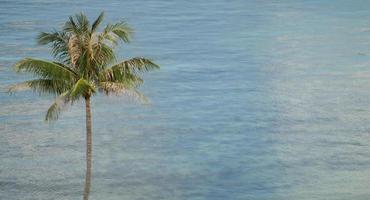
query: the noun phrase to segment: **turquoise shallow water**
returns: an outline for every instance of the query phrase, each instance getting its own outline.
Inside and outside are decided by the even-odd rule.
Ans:
[[[94,173],[91,199],[119,200],[123,199],[138,200],[227,200],[285,200],[308,199],[337,200],[341,199],[370,200],[370,125],[370,18],[368,1],[253,1],[238,0],[230,2],[225,0],[205,1],[86,1],[0,0],[0,199],[44,200],[49,199],[81,199],[84,174],[84,112],[80,103],[68,109],[57,123],[45,124],[42,119],[53,98],[39,97],[28,92],[10,96],[5,93],[6,87],[25,78],[12,72],[10,66],[22,57],[37,57],[50,58],[47,49],[34,45],[37,32],[59,27],[69,14],[82,11],[95,18],[101,10],[106,10],[108,22],[124,18],[136,29],[134,42],[118,50],[120,57],[125,58],[137,55],[151,57],[162,66],[162,70],[145,75],[146,83],[141,89],[151,100],[151,106],[140,106],[126,101],[122,98],[98,96],[93,100],[94,132]]]

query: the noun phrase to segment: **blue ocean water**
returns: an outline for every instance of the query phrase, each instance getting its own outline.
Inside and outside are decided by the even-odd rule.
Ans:
[[[106,13],[106,22],[124,19],[135,28],[135,36],[133,42],[117,50],[119,57],[145,56],[152,58],[162,66],[161,70],[147,74],[141,91],[151,99],[151,105],[142,106],[118,97],[96,96],[93,101],[94,144],[93,179],[91,199],[118,200],[126,199],[133,200],[310,200],[366,200],[370,199],[370,69],[370,1],[314,1],[249,1],[245,0],[181,1],[138,0],[132,1],[0,0],[0,199],[18,200],[81,199],[84,179],[85,153],[84,111],[82,102],[67,109],[56,123],[48,124],[43,121],[45,112],[52,101],[52,97],[40,97],[29,92],[18,93],[10,96],[5,92],[8,86],[28,78],[12,71],[11,65],[23,57],[49,58],[48,49],[34,44],[38,32],[60,27],[70,14],[82,11],[94,19],[103,9]]]

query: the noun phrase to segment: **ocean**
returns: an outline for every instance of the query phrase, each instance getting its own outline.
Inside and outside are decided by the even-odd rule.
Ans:
[[[58,122],[44,123],[44,114],[53,101],[53,96],[39,96],[30,92],[22,92],[11,95],[6,93],[8,86],[31,77],[13,72],[12,65],[23,57],[51,58],[48,47],[35,45],[38,32],[59,29],[71,14],[84,11],[93,21],[103,10],[106,14],[105,22],[124,20],[134,28],[135,34],[132,42],[117,49],[118,57],[124,59],[136,56],[152,57],[162,70],[146,73],[144,85],[140,89],[150,100],[150,105],[141,105],[121,97],[98,95],[93,98],[93,177],[91,199],[118,200],[337,200],[369,200],[370,194],[370,1],[342,0],[257,1],[245,0],[180,1],[148,0],[124,1],[0,0],[0,200],[69,200],[82,198],[85,170],[85,117],[83,101],[64,110]]]

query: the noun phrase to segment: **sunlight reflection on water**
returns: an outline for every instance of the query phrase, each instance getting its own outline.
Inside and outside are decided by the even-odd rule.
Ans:
[[[119,49],[119,55],[124,58],[138,55],[154,58],[163,68],[159,71],[148,74],[142,90],[151,100],[151,106],[128,104],[120,98],[98,96],[93,100],[94,132],[94,157],[92,199],[203,199],[216,200],[273,199],[277,200],[298,199],[345,199],[368,200],[370,196],[367,185],[370,181],[369,110],[370,104],[368,58],[370,36],[368,32],[370,15],[366,9],[370,6],[368,2],[336,1],[297,1],[293,3],[238,1],[229,2],[222,0],[210,2],[186,1],[113,1],[108,3],[101,1],[86,2],[64,1],[0,1],[0,199],[81,199],[84,174],[84,114],[81,103],[67,110],[57,123],[47,124],[41,120],[52,99],[38,96],[27,92],[10,96],[5,93],[6,87],[25,78],[12,72],[10,66],[21,57],[49,57],[47,50],[36,46],[34,38],[39,31],[46,31],[61,24],[71,13],[83,11],[93,18],[102,10],[106,11],[108,21],[115,21],[123,17],[135,28],[135,38],[131,44]]]

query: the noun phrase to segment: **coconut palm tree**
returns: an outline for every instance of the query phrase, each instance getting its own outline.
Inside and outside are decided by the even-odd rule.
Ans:
[[[41,32],[38,37],[38,44],[51,46],[51,53],[54,58],[54,61],[32,58],[24,58],[14,65],[16,72],[24,72],[32,74],[35,79],[31,80],[15,85],[10,88],[9,92],[13,92],[21,89],[28,88],[40,94],[52,94],[56,97],[54,102],[47,111],[45,120],[49,121],[58,119],[60,113],[65,105],[72,104],[77,101],[81,100],[85,100],[86,120],[86,175],[83,199],[88,200],[90,191],[92,163],[92,118],[90,100],[96,93],[101,92],[106,95],[125,93],[142,97],[144,96],[135,89],[144,82],[140,74],[160,67],[149,59],[141,57],[137,57],[123,61],[117,62],[114,49],[120,41],[127,43],[130,41],[132,30],[124,21],[106,25],[101,29],[99,29],[105,14],[102,12],[95,21],[91,24],[86,16],[82,13],[77,14],[69,17],[69,19],[61,29],[51,32]]]

